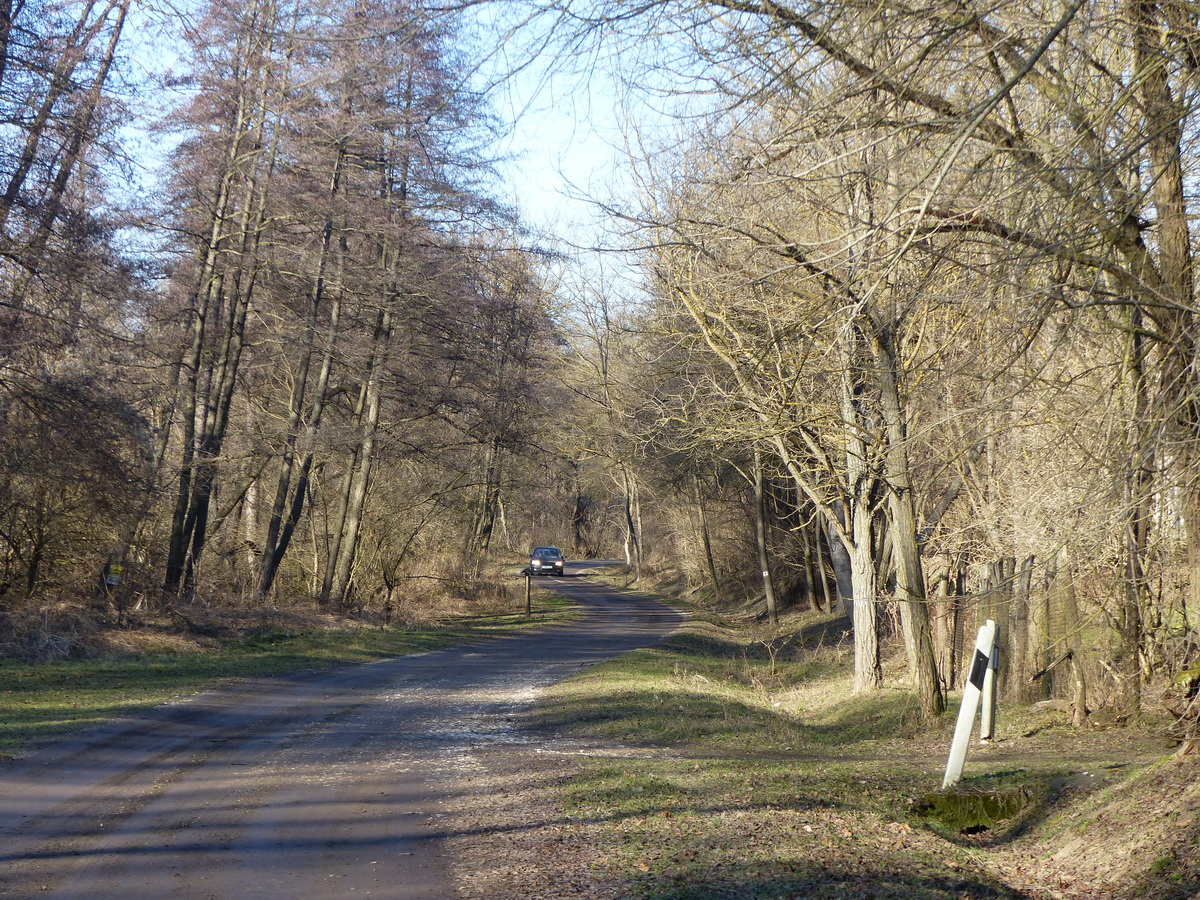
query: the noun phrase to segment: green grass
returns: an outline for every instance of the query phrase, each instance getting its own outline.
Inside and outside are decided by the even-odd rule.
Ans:
[[[428,651],[568,621],[576,611],[563,597],[539,596],[536,615],[528,620],[523,613],[459,619],[439,626],[422,627],[362,628],[305,632],[264,631],[217,650],[128,654],[97,659],[71,659],[34,664],[0,660],[0,757],[12,756],[34,742],[150,707],[236,679],[287,674]]]
[[[840,620],[819,617],[791,623],[784,632],[700,615],[661,646],[621,656],[548,690],[539,709],[539,725],[577,741],[618,748],[585,755],[561,794],[565,810],[595,844],[605,878],[628,886],[627,897],[690,900],[820,897],[934,898],[1014,896],[988,873],[967,842],[948,840],[916,811],[919,798],[940,788],[957,705],[936,722],[921,722],[915,693],[902,686],[902,659],[889,660],[885,689],[857,696],[851,692],[852,652]],[[1005,711],[1007,734],[1061,729],[1061,714]],[[1070,763],[1052,756],[1011,777],[1045,783]],[[997,781],[978,765],[973,778],[983,786]]]
[[[542,724],[557,730],[614,739],[632,738],[647,744],[697,747],[707,753],[789,753],[817,748],[858,747],[912,734],[919,724],[917,701],[911,690],[891,688],[867,695],[850,695],[851,658],[847,648],[793,644],[780,650],[758,629],[735,630],[722,623],[697,619],[658,647],[634,652],[599,666],[553,690],[541,709]]]

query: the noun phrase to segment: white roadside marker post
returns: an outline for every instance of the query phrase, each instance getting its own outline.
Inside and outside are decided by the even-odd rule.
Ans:
[[[996,679],[998,668],[998,662],[1000,635],[998,624],[994,624],[994,631],[992,647],[989,653],[989,659],[981,695],[980,730],[980,743],[990,742],[994,738],[996,705]]]
[[[961,778],[969,742],[980,700],[996,648],[996,626],[994,621],[988,620],[979,630],[973,659],[957,721],[942,788],[944,790],[956,784]]]

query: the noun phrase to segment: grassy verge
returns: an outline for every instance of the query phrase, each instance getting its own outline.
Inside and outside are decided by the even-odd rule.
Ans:
[[[946,832],[917,813],[919,798],[940,788],[956,710],[933,724],[919,722],[915,695],[898,687],[855,697],[850,692],[852,652],[844,621],[825,617],[782,632],[700,618],[661,646],[613,660],[551,690],[538,714],[540,726],[597,747],[566,786],[563,803],[581,833],[594,844],[606,882],[625,885],[623,897],[688,899],[806,897],[940,898],[1019,896],[981,862],[979,842]],[[984,787],[994,779],[1047,786],[1077,771],[1076,762],[1060,750],[1075,737],[1058,712],[1005,711],[1006,746],[975,755],[966,783]],[[1033,824],[1010,822],[1005,841]],[[895,670],[888,672],[889,684],[900,680]],[[1035,807],[1029,816],[1048,815]]]
[[[364,627],[305,631],[279,630],[262,631],[215,649],[114,654],[95,659],[70,659],[34,664],[0,660],[0,758],[12,756],[34,742],[149,707],[235,679],[286,674],[427,651],[568,621],[576,612],[565,599],[539,591],[535,615],[529,619],[522,613],[459,618],[435,625],[384,628]]]

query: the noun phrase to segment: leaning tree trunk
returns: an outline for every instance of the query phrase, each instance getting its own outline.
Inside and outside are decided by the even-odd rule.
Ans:
[[[301,515],[314,458],[314,446],[329,391],[329,380],[334,350],[338,337],[341,302],[336,295],[332,305],[325,344],[320,354],[320,364],[310,405],[308,401],[310,370],[318,352],[315,346],[321,313],[326,299],[327,285],[333,252],[335,218],[330,211],[324,220],[305,322],[304,345],[296,372],[283,455],[262,557],[258,591],[264,596],[270,591]],[[331,207],[340,192],[345,148],[339,145],[330,177],[326,198]],[[298,449],[304,436],[304,450]]]
[[[81,155],[91,139],[96,115],[119,45],[129,6],[129,0],[119,0],[109,9],[116,8],[116,17],[107,46],[99,62],[99,69],[89,90],[76,109],[70,129],[70,136],[65,147],[60,148],[55,163],[57,167],[46,195],[41,198],[39,224],[27,248],[29,264],[34,267],[45,253],[54,225],[62,213],[62,201],[71,178],[80,162]]]
[[[93,126],[122,36],[130,0],[113,0],[93,19],[89,19],[96,5],[84,4],[69,34],[61,35],[59,52],[53,71],[43,72],[46,89],[35,109],[26,108],[20,122],[24,140],[18,150],[12,135],[7,149],[11,168],[5,189],[0,195],[0,235],[7,237],[8,218],[18,205],[31,173],[43,168],[53,174],[37,204],[38,220],[36,234],[19,255],[31,272],[44,251],[47,235],[62,210],[61,200],[85,150],[94,138]],[[23,30],[20,19],[25,3],[14,12],[11,0],[4,4],[0,24],[0,86],[5,84],[13,37]],[[91,62],[97,66],[90,88],[79,99],[72,96],[81,79],[76,70]],[[56,117],[65,113],[69,118],[66,143],[60,146]],[[97,54],[94,47],[111,15],[113,20],[106,48]],[[5,252],[13,250],[9,241],[5,241]],[[40,13],[35,7],[31,14],[36,18]],[[56,148],[47,153],[48,142]]]
[[[337,603],[344,603],[348,598],[375,453],[381,405],[380,372],[385,363],[392,334],[391,313],[383,310],[379,316],[375,331],[375,350],[368,366],[365,405],[361,419],[361,443],[355,455],[355,463],[351,470],[353,474],[345,500],[336,554],[333,560],[332,580],[327,578],[328,590],[323,592],[326,597],[332,597]]]
[[[218,459],[236,383],[246,317],[253,290],[253,278],[232,288],[232,296],[226,297],[225,273],[239,268],[252,269],[257,263],[250,262],[260,238],[277,140],[264,140],[274,92],[286,91],[286,76],[272,88],[272,39],[246,42],[260,53],[239,60],[248,75],[238,85],[223,160],[192,292],[188,346],[181,356],[182,383],[177,415],[181,425],[182,458],[167,555],[164,589],[169,596],[190,585],[205,545],[208,511]],[[273,0],[267,0],[262,34],[269,32],[274,10]],[[203,365],[210,351],[219,362],[214,368]],[[238,247],[228,246],[236,234],[242,235]]]
[[[875,329],[874,349],[887,439],[885,458],[887,487],[889,495],[893,556],[896,566],[898,595],[909,658],[910,674],[918,690],[920,708],[923,716],[939,716],[946,707],[939,683],[922,565],[909,458],[907,451],[907,428],[900,396],[897,372],[898,365],[887,330]]]
[[[622,507],[625,558],[628,566],[632,567],[637,578],[641,578],[644,553],[642,546],[640,503],[636,478],[628,466],[622,463],[620,467],[623,500]]]
[[[258,586],[259,593],[265,596],[270,590],[302,516],[315,456],[314,448],[328,397],[334,349],[339,327],[340,301],[334,300],[327,338],[310,407],[302,430],[304,450],[298,454],[296,446],[300,439],[301,414],[304,391],[313,352],[312,348],[306,349],[297,380],[298,404],[293,407],[289,445],[281,470],[263,555],[263,563]]]

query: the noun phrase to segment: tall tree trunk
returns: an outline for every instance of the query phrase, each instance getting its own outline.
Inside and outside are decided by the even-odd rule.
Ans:
[[[1169,415],[1178,437],[1184,520],[1187,536],[1193,605],[1200,603],[1200,454],[1200,398],[1198,390],[1193,243],[1190,235],[1188,194],[1184,176],[1181,148],[1185,125],[1192,114],[1189,88],[1172,89],[1171,72],[1178,65],[1173,45],[1175,26],[1169,5],[1152,0],[1131,0],[1130,10],[1134,28],[1136,83],[1140,84],[1145,120],[1146,151],[1149,162],[1147,177],[1154,209],[1157,274],[1144,265],[1138,273],[1147,280],[1146,307],[1164,333],[1162,382]],[[1126,653],[1132,652],[1134,641],[1141,642],[1140,617],[1133,614],[1140,573],[1126,570],[1133,583],[1127,587],[1126,612],[1122,630]],[[1149,448],[1133,447],[1136,458],[1133,477],[1138,483],[1149,479]],[[1127,538],[1131,555],[1134,542],[1142,541],[1143,512],[1131,512]],[[1140,705],[1140,683],[1130,683],[1125,701],[1130,712]],[[1136,247],[1138,258],[1144,249],[1139,238]],[[1141,506],[1140,498],[1130,497],[1132,506]],[[1140,440],[1148,443],[1148,435],[1140,434]]]
[[[252,297],[257,263],[249,259],[257,251],[266,204],[267,187],[274,164],[275,142],[264,148],[265,125],[271,112],[268,81],[274,16],[273,0],[263,4],[262,33],[244,36],[242,67],[254,76],[240,81],[228,127],[229,135],[191,300],[189,345],[179,366],[184,380],[178,410],[181,427],[182,461],[167,555],[164,589],[168,595],[189,588],[206,541],[208,508],[215,479],[215,463],[223,440],[237,377],[246,317]],[[204,365],[213,341],[220,344],[215,367]],[[226,278],[235,273],[232,296],[226,296]],[[241,234],[240,245],[230,247],[230,235]],[[235,197],[239,179],[242,183],[240,206]]]
[[[624,528],[626,536],[626,544],[627,564],[632,565],[636,577],[640,578],[642,573],[643,555],[641,532],[640,511],[636,478],[628,467],[622,466]]]
[[[1029,556],[1019,561],[1014,576],[1012,612],[1009,633],[1009,654],[1012,659],[1012,678],[1010,682],[1008,696],[1013,700],[1024,703],[1032,702],[1032,676],[1039,670],[1035,667],[1036,655],[1031,648],[1031,592],[1033,568],[1037,558]]]
[[[853,594],[849,555],[844,542],[825,516],[817,519],[824,557],[829,562],[829,569],[825,583],[825,592],[828,609],[840,615],[850,613]]]
[[[259,593],[264,596],[270,591],[303,513],[316,452],[316,442],[328,396],[334,349],[339,329],[340,300],[334,300],[332,307],[326,342],[322,352],[316,383],[311,393],[311,407],[302,407],[310,366],[315,350],[310,347],[305,350],[297,378],[296,394],[299,400],[294,404],[289,430],[289,445],[282,464],[263,554],[263,563],[258,586]]]
[[[954,642],[956,605],[951,595],[950,582],[950,573],[948,567],[941,567],[933,577],[934,586],[931,592],[932,602],[934,647],[939,671],[939,682],[945,685],[948,690],[954,690]]]
[[[699,518],[701,543],[707,570],[714,593],[714,599],[719,599],[721,594],[720,585],[711,542],[707,510],[701,483],[699,476],[695,476],[694,481],[695,494]]]
[[[221,318],[220,344],[215,364],[207,372],[206,383],[202,392],[205,403],[191,482],[192,496],[189,501],[189,518],[184,530],[192,535],[184,573],[184,585],[191,586],[194,567],[200,559],[206,545],[212,495],[218,474],[217,467],[228,426],[239,375],[246,323],[258,275],[258,254],[262,223],[266,214],[266,191],[261,189],[257,177],[248,179],[240,221],[241,243],[237,251],[237,270],[218,280]]]
[[[845,470],[848,499],[845,512],[849,519],[844,530],[850,537],[849,547],[853,598],[852,604],[855,651],[853,687],[856,692],[879,689],[883,682],[878,635],[877,574],[873,552],[873,511],[871,499],[874,477],[870,467],[868,446],[860,407],[859,338],[854,327],[848,324],[843,330],[841,377],[842,428],[845,434]]]
[[[309,387],[310,370],[318,353],[316,345],[320,317],[325,301],[334,240],[334,216],[331,211],[325,218],[305,322],[304,345],[296,371],[284,450],[263,552],[258,591],[265,596],[270,590],[302,514],[315,452],[315,443],[328,393],[329,380],[339,328],[340,298],[334,298],[323,348],[319,351],[320,361],[315,386]],[[345,145],[339,143],[325,198],[331,206],[339,193],[345,154]]]
[[[1082,727],[1088,719],[1086,678],[1083,655],[1083,638],[1074,585],[1074,575],[1069,548],[1064,545],[1056,555],[1047,561],[1047,590],[1051,621],[1056,623],[1061,634],[1059,648],[1065,645],[1070,654],[1071,674],[1070,690],[1073,710],[1073,724],[1077,727]]]
[[[375,329],[374,350],[368,369],[364,414],[361,418],[361,441],[355,455],[356,464],[346,501],[346,511],[339,533],[339,539],[331,587],[331,595],[334,602],[343,603],[348,598],[375,453],[381,405],[381,373],[386,361],[392,334],[391,312],[384,310],[379,315]]]
[[[878,635],[878,596],[877,573],[873,551],[873,507],[872,498],[875,474],[872,470],[863,403],[863,357],[862,336],[851,316],[842,328],[838,349],[840,356],[841,427],[845,436],[844,467],[847,498],[845,513],[849,519],[842,531],[848,535],[853,597],[853,623],[855,642],[855,657],[853,687],[855,691],[875,690],[883,684]]]
[[[854,541],[850,548],[853,591],[852,610],[855,650],[853,689],[857,692],[876,690],[882,685],[883,680],[878,635],[878,618],[876,571],[871,550],[872,527],[869,503],[854,501],[851,508]]]
[[[502,450],[501,438],[499,434],[493,434],[488,442],[483,467],[483,474],[478,503],[476,507],[472,526],[468,536],[467,557],[473,564],[478,565],[480,557],[488,551],[498,511],[500,488],[500,470]]]
[[[1124,456],[1124,570],[1119,615],[1119,650],[1116,655],[1121,678],[1121,704],[1123,712],[1131,717],[1139,714],[1141,707],[1141,660],[1143,645],[1143,605],[1149,602],[1149,588],[1145,567],[1145,556],[1148,551],[1153,509],[1153,466],[1149,439],[1145,436],[1148,400],[1145,378],[1141,314],[1135,306],[1127,307],[1126,351],[1122,369]]]
[[[755,508],[755,527],[758,556],[763,582],[767,615],[771,625],[778,625],[778,607],[773,577],[771,573],[767,537],[766,507],[764,493],[764,475],[760,448],[756,445],[754,449],[754,486]]]
[[[885,455],[886,481],[889,497],[893,554],[896,566],[898,595],[908,651],[911,677],[918,690],[920,708],[924,716],[936,716],[944,712],[945,702],[939,684],[922,564],[909,457],[907,427],[899,387],[899,365],[890,329],[874,328],[873,347],[887,442]]]
[[[829,607],[824,607],[822,602],[824,598],[821,591],[818,587],[818,578],[824,579],[823,567],[820,561],[819,541],[816,537],[811,523],[800,526],[799,535],[801,541],[803,561],[802,565],[804,576],[806,580],[806,598],[809,608],[815,611],[820,612]]]
[[[1051,587],[1054,577],[1054,557],[1045,561],[1046,572],[1044,590],[1033,586],[1030,592],[1029,643],[1030,665],[1034,672],[1046,672],[1054,660],[1051,608]],[[1035,702],[1048,699],[1053,696],[1057,676],[1050,670],[1033,684],[1030,699]]]

